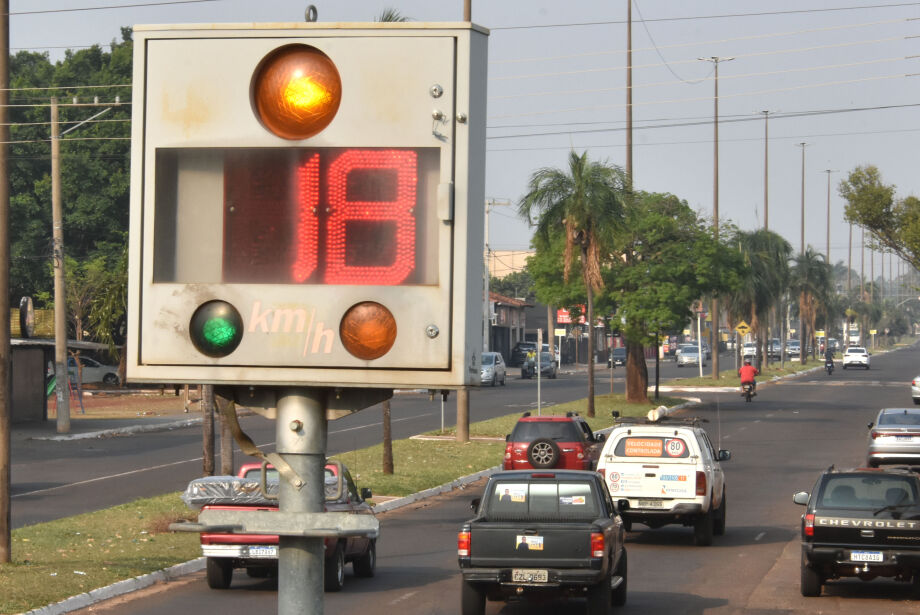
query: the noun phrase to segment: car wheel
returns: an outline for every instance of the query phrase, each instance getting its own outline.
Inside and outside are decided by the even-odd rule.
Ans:
[[[542,438],[532,441],[527,449],[527,457],[532,466],[539,469],[548,468],[553,468],[558,464],[561,454],[559,447],[553,440],[546,438]]]
[[[501,382],[501,386],[505,386],[506,376],[503,372]]]
[[[694,541],[697,546],[710,546],[713,541],[714,523],[712,511],[710,511],[696,518],[694,522]]]
[[[913,398],[913,403],[916,405],[920,405],[920,399],[916,398]]]
[[[612,599],[612,594],[610,588],[610,578],[609,573],[599,582],[587,588],[587,607],[586,611],[587,615],[608,615],[610,611],[610,607]]]
[[[611,602],[612,606],[619,607],[624,606],[626,602],[627,592],[627,575],[628,571],[627,560],[627,553],[624,548],[615,575],[621,578],[621,583],[611,592]]]
[[[717,536],[722,536],[725,534],[726,522],[727,504],[725,492],[723,488],[722,500],[714,523],[713,533]]]
[[[624,531],[628,532],[632,531],[632,520],[630,519],[622,519],[622,523]]]
[[[218,558],[208,557],[206,561],[206,576],[208,586],[212,589],[228,589],[231,585],[233,569],[232,562],[229,558]]]
[[[803,561],[801,564],[801,594],[806,597],[813,597],[820,596],[822,587],[822,581],[818,572],[809,566]]]
[[[356,576],[368,578],[374,576],[376,563],[376,551],[375,540],[370,540],[366,551],[360,558],[356,559],[352,562],[354,572]]]
[[[867,460],[867,466],[871,468],[877,468],[879,467],[879,463],[875,460],[871,459]]]
[[[484,591],[465,581],[461,581],[461,611],[462,615],[484,615],[485,609],[486,595]]]
[[[842,367],[845,371],[847,369],[847,365],[845,364],[844,363]]]
[[[109,385],[117,385],[119,381],[117,375],[112,373],[106,373],[103,378],[103,383]]]
[[[496,385],[497,378],[497,374],[493,374],[493,375],[490,386],[495,387]]]
[[[324,587],[327,592],[338,592],[343,588],[345,571],[344,550],[342,543],[338,542],[332,554],[326,558],[324,568]]]

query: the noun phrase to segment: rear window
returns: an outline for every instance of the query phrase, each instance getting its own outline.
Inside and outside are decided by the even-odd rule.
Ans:
[[[917,481],[906,477],[877,474],[870,475],[842,475],[830,477],[825,483],[819,499],[819,507],[876,510],[891,505],[915,505],[918,501]]]
[[[526,482],[496,481],[488,495],[488,517],[492,520],[575,520],[592,521],[601,516],[593,483],[586,481],[545,482]]]
[[[614,451],[614,456],[628,458],[637,457],[650,458],[686,458],[690,456],[689,447],[684,439],[679,437],[647,436],[626,436],[617,442]]]
[[[878,425],[916,425],[920,424],[920,412],[905,411],[904,412],[890,413],[884,413],[879,418]]]
[[[560,421],[522,421],[517,423],[512,433],[511,441],[518,442],[529,442],[541,438],[548,438],[556,441],[569,442],[576,442],[581,440],[576,427],[572,422],[568,421],[564,422]]]

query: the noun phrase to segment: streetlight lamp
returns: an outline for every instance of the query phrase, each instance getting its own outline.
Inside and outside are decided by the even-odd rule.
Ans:
[[[712,56],[710,57],[698,57],[699,60],[712,62],[714,66],[714,164],[713,187],[713,223],[714,237],[718,242],[719,228],[719,216],[718,212],[719,196],[719,149],[718,126],[718,75],[719,63],[734,60],[734,57],[724,57]],[[718,337],[719,321],[718,301],[714,296],[711,301],[711,315],[712,329],[715,333],[713,341],[716,350],[713,354],[713,376],[714,380],[719,380],[719,341]]]
[[[805,250],[805,234],[804,230],[805,224],[805,148],[808,144],[804,142],[797,144],[802,148],[801,163],[801,174],[802,178],[801,183],[801,205],[800,238],[800,251],[804,256]]]

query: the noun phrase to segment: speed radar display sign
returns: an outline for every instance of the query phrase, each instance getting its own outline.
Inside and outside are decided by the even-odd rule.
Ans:
[[[140,382],[280,384],[319,386],[451,388],[479,381],[485,131],[486,31],[471,24],[310,24],[136,26],[130,245],[128,379]]]

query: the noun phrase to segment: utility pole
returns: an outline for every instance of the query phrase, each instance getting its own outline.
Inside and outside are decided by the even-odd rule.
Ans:
[[[58,119],[58,100],[54,96],[51,100],[51,158],[53,241],[54,304],[56,404],[57,411],[56,426],[57,433],[70,433],[70,415],[68,386],[69,378],[67,363],[66,297],[65,288],[63,229],[63,214],[60,160],[60,139]]]
[[[486,199],[485,204],[484,237],[484,275],[483,290],[483,334],[482,336],[484,352],[491,350],[490,338],[491,324],[490,293],[491,261],[491,251],[489,241],[489,213],[496,206],[511,206],[511,201],[507,199]]]
[[[626,158],[625,171],[631,187],[633,184],[633,163],[632,154],[633,150],[632,129],[632,61],[631,16],[632,0],[627,0],[627,46],[626,99]]]
[[[801,163],[801,174],[802,178],[801,183],[801,212],[800,235],[800,253],[804,255],[805,251],[805,168],[805,148],[808,144],[804,142],[797,144],[802,148]]]
[[[769,208],[768,210],[768,117],[771,112],[767,110],[760,111],[763,115],[765,120],[764,129],[764,229],[769,230],[768,217]]]
[[[718,69],[721,62],[731,61],[735,57],[721,57],[714,56],[706,58],[697,58],[701,60],[712,62],[714,66],[714,161],[713,188],[713,228],[714,238],[718,243],[719,233],[719,148],[718,125],[718,81],[719,73]],[[712,342],[714,348],[712,364],[713,380],[719,380],[719,313],[717,297],[712,297],[711,302],[711,318],[713,335]]]
[[[852,244],[853,232],[852,221],[849,225],[848,255],[847,278],[847,295],[849,299],[851,290],[851,282],[852,260]]]
[[[9,112],[9,0],[0,0],[0,314],[8,315],[10,311],[9,294],[9,269],[10,261],[9,238],[9,187],[8,174]],[[10,370],[11,364],[10,329],[8,324],[0,328],[0,564],[11,562],[11,417]]]
[[[831,262],[829,253],[830,249],[830,221],[831,217],[830,214],[831,208],[830,204],[831,192],[831,186],[830,179],[831,173],[836,172],[836,170],[827,169],[824,171],[827,175],[827,214],[826,225],[827,223],[826,232],[826,261],[829,266]]]
[[[860,301],[864,301],[865,293],[865,285],[864,281],[865,275],[864,273],[865,249],[864,227],[861,231],[861,236],[860,275]]]

